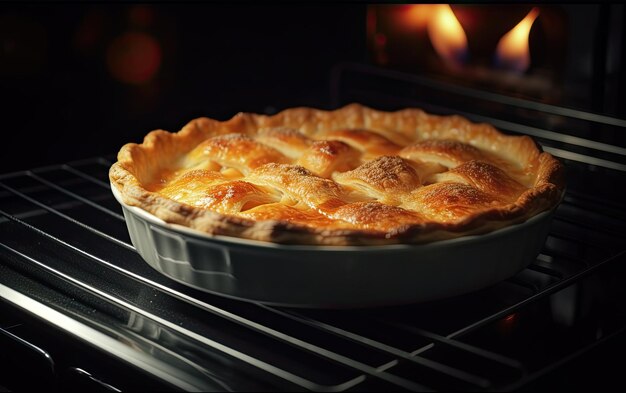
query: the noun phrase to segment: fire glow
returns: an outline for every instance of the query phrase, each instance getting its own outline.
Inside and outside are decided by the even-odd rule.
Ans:
[[[532,26],[539,13],[538,8],[533,8],[526,17],[500,39],[496,49],[496,64],[500,67],[509,70],[521,73],[526,71],[530,65],[529,37]]]
[[[432,45],[439,57],[449,66],[455,69],[460,69],[466,65],[469,55],[467,35],[449,4],[439,4],[437,5],[415,5],[409,9],[409,19],[423,26],[425,24]],[[539,14],[539,9],[535,7],[512,29],[503,36],[499,41],[494,53],[494,64],[497,68],[516,73],[523,73],[528,70],[530,63],[529,37],[532,26]]]
[[[442,59],[449,65],[453,67],[459,67],[463,65],[467,58],[468,47],[466,34],[451,8],[449,4],[441,4],[439,5],[433,5],[431,9],[432,14],[427,29],[431,42],[435,50]]]

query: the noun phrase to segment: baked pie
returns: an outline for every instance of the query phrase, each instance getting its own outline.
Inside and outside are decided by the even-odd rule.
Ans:
[[[241,113],[224,122],[203,118],[193,120],[177,133],[158,130],[150,132],[141,144],[130,143],[122,147],[110,172],[110,180],[126,204],[139,207],[170,223],[180,224],[213,235],[220,235],[290,244],[347,245],[374,245],[400,243],[422,243],[487,232],[524,221],[559,204],[564,188],[563,166],[552,155],[541,151],[529,136],[505,136],[490,125],[473,123],[459,116],[435,116],[414,108],[387,113],[354,104],[333,111],[299,108],[289,109],[272,116]]]

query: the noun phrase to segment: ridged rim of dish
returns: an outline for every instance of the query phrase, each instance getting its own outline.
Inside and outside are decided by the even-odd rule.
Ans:
[[[464,243],[470,243],[480,241],[488,241],[493,238],[498,237],[512,231],[519,231],[537,221],[541,221],[554,212],[564,197],[564,191],[558,204],[554,208],[539,213],[520,223],[513,224],[484,234],[474,235],[467,235],[450,239],[446,239],[420,244],[358,245],[353,246],[339,245],[306,245],[276,243],[224,235],[214,235],[175,223],[169,223],[147,211],[135,206],[124,203],[118,190],[111,184],[112,191],[116,200],[129,211],[152,224],[167,228],[179,234],[196,238],[205,241],[217,241],[229,245],[281,250],[282,251],[329,251],[350,252],[359,251],[363,252],[382,251],[395,251],[444,247],[451,244]]]

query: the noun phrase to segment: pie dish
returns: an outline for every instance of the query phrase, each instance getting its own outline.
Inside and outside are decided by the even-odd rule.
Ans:
[[[122,147],[110,172],[111,183],[124,204],[139,208],[166,222],[194,229],[210,237],[219,236],[285,244],[342,246],[351,245],[365,246],[399,244],[420,244],[489,232],[523,222],[542,212],[552,210],[560,201],[565,185],[562,164],[548,153],[542,152],[530,137],[504,135],[488,124],[475,124],[459,116],[435,116],[414,108],[387,113],[352,103],[333,112],[301,107],[289,109],[272,116],[242,113],[225,122],[202,118],[191,121],[178,134],[160,130],[150,132],[141,144],[130,143]]]

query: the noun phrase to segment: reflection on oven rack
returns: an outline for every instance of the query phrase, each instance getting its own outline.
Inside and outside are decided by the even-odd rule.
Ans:
[[[218,360],[224,369],[232,369],[232,364],[243,364],[293,385],[315,390],[343,390],[358,386],[378,386],[381,382],[415,390],[449,387],[480,389],[507,386],[519,382],[538,370],[534,363],[503,354],[497,346],[486,345],[481,341],[508,341],[517,336],[531,313],[535,321],[547,318],[562,329],[575,328],[588,310],[577,301],[581,291],[590,291],[579,278],[607,263],[624,249],[621,240],[624,224],[605,211],[611,207],[597,205],[580,195],[566,195],[563,205],[558,211],[545,248],[534,263],[516,276],[491,288],[466,296],[427,304],[370,310],[344,311],[291,310],[227,300],[183,287],[154,272],[135,254],[117,206],[105,182],[110,162],[105,157],[3,176],[0,183],[2,205],[0,227],[3,231],[1,253],[40,270],[39,274],[60,277],[77,289],[99,298],[92,306],[101,313],[102,303],[124,313],[125,324],[106,324],[123,331],[125,339],[139,351],[158,351],[180,367],[199,370],[228,386],[204,365],[208,356]],[[612,333],[597,326],[592,338]],[[484,331],[494,332],[488,340]]]

